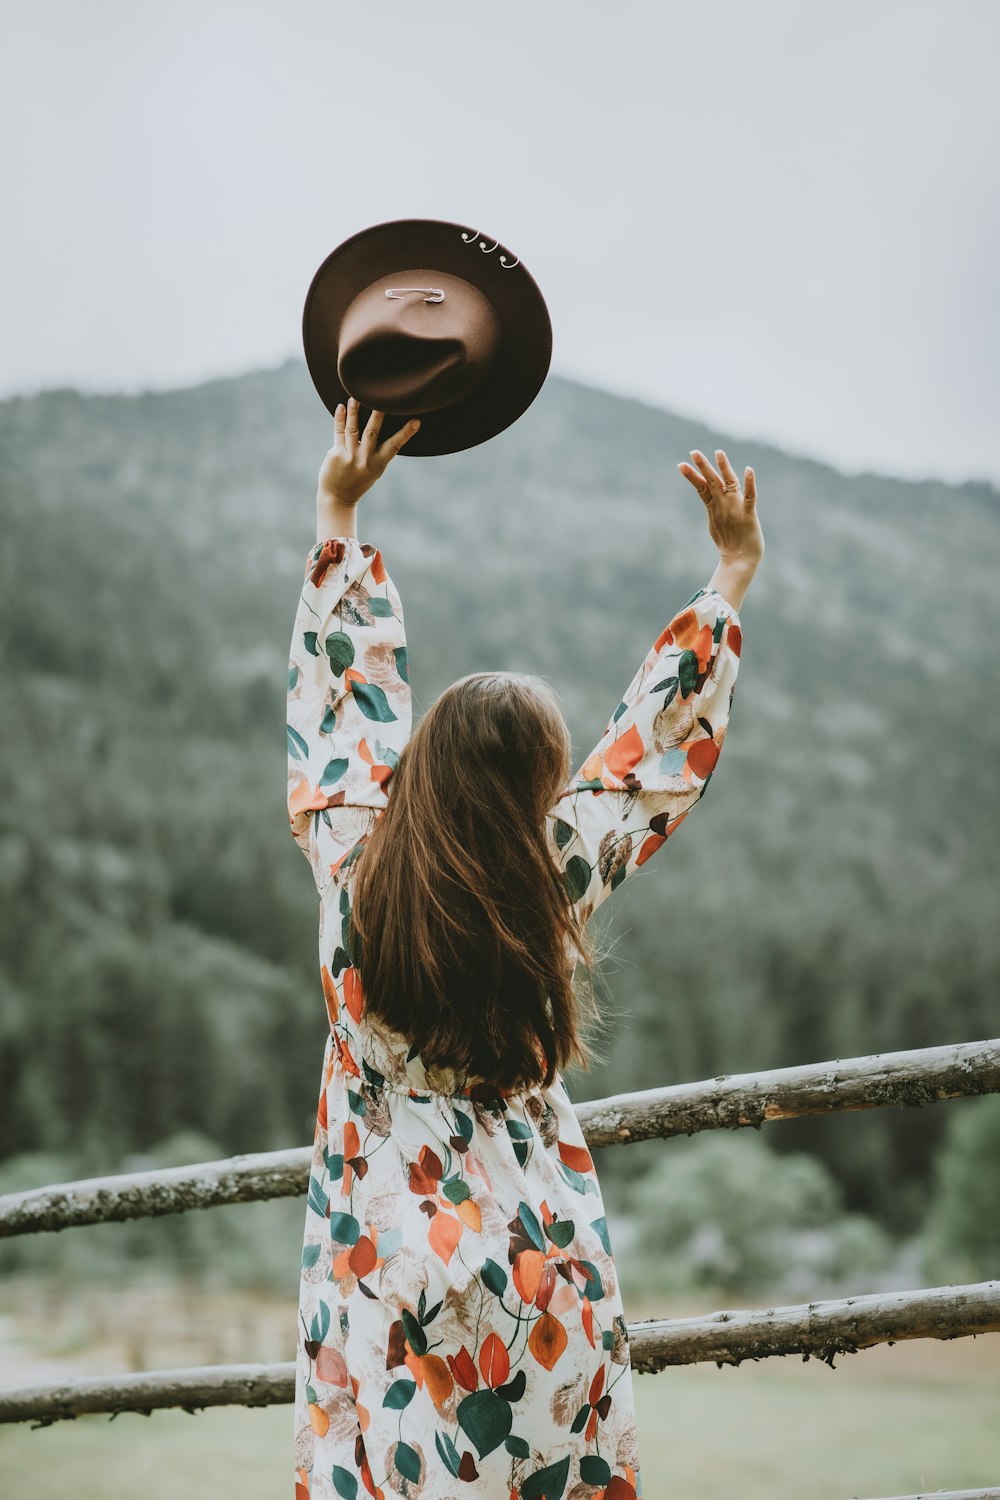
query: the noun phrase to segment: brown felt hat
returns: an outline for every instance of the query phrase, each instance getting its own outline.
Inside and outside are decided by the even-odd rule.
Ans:
[[[429,456],[455,452],[481,444],[515,422],[535,399],[548,373],[552,348],[551,322],[540,289],[518,258],[489,235],[444,220],[412,219],[385,222],[360,231],[331,251],[314,275],[302,315],[306,363],[320,397],[331,414],[352,395],[359,403],[359,426],[362,430],[372,408],[385,412],[379,441],[398,431],[413,416],[422,423],[398,456]]]

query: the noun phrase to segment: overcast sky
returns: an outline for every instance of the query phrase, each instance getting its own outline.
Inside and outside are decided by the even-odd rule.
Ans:
[[[487,233],[519,254],[545,294],[554,326],[553,370],[832,462],[843,469],[1000,480],[1000,4],[995,0],[512,0],[386,0],[348,5],[339,0],[26,0],[6,6],[0,89],[5,145],[0,396],[72,383],[89,392],[181,386],[301,356],[301,309],[314,270],[334,245],[366,225],[399,217],[442,217]]]

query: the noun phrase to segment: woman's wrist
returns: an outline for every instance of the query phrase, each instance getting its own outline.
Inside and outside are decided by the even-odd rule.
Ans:
[[[741,610],[747,590],[756,570],[757,563],[738,559],[728,559],[720,557],[719,561],[710,581],[709,586],[729,603],[736,612]]]
[[[350,504],[332,495],[327,491],[321,490],[317,491],[316,509],[316,541],[321,542],[331,537],[349,537],[357,539],[356,522],[356,504]]]

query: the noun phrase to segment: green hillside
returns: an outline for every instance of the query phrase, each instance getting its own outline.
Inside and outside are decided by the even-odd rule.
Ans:
[[[459,674],[490,668],[538,671],[558,689],[582,760],[663,624],[711,574],[715,559],[698,498],[674,466],[695,447],[755,466],[767,553],[743,608],[744,654],[726,751],[704,801],[676,838],[604,908],[620,941],[606,968],[609,1007],[621,1014],[606,1065],[568,1080],[576,1098],[735,1071],[985,1037],[997,1032],[996,793],[999,494],[991,487],[856,476],[553,376],[523,419],[482,448],[430,461],[400,457],[362,504],[358,535],[380,546],[405,605],[416,716]],[[0,645],[5,678],[0,815],[0,1159],[31,1150],[71,1152],[97,1172],[187,1126],[204,1132],[228,1152],[304,1145],[311,1136],[326,1020],[315,964],[317,905],[309,869],[286,829],[284,695],[289,636],[313,519],[316,473],[334,430],[299,359],[280,368],[173,392],[101,397],[60,390],[0,403]],[[885,1111],[778,1126],[768,1137],[778,1149],[814,1149],[833,1167],[852,1205],[897,1226],[916,1222],[943,1111]],[[653,1143],[601,1158],[609,1198],[661,1148]]]

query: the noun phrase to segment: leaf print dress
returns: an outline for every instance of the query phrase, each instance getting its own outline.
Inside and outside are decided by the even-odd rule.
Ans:
[[[288,809],[293,836],[310,862],[319,895],[319,962],[329,1026],[321,1075],[301,1262],[294,1420],[295,1500],[415,1497],[430,1500],[632,1500],[641,1495],[628,1335],[600,1186],[562,1075],[547,1089],[505,1093],[481,1081],[459,1090],[448,1072],[426,1070],[407,1040],[366,1015],[359,975],[352,963],[350,868],[386,801],[412,723],[408,663],[401,601],[378,548],[351,537],[332,537],[310,548],[293,631],[288,675]],[[600,739],[548,814],[549,845],[575,903],[586,917],[663,844],[703,794],[725,737],[742,645],[738,615],[719,593],[704,587],[693,596],[653,642]]]

